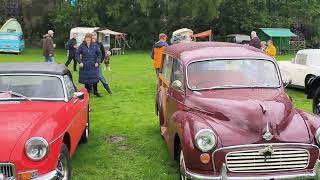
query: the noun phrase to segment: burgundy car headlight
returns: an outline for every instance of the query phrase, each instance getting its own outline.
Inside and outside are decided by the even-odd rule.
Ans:
[[[203,152],[207,152],[215,148],[217,143],[217,138],[214,132],[210,129],[202,129],[196,134],[195,139],[195,144],[197,148]]]
[[[34,161],[40,161],[44,159],[47,155],[49,151],[49,145],[47,141],[43,138],[39,137],[33,137],[28,140],[25,145],[25,153],[28,158]]]

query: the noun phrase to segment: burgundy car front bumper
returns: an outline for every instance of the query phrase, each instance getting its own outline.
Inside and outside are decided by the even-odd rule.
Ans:
[[[273,175],[261,175],[253,174],[249,176],[244,176],[240,174],[239,175],[229,174],[227,173],[226,166],[225,166],[221,169],[221,173],[218,174],[220,175],[204,175],[197,173],[192,172],[188,170],[186,170],[186,175],[189,179],[196,180],[273,180],[292,179],[296,180],[309,179],[316,179],[320,178],[319,168],[320,164],[320,161],[318,160],[313,170],[302,172],[287,172],[286,174],[280,175],[277,172]]]

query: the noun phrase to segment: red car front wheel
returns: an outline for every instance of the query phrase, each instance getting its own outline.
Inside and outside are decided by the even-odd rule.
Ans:
[[[59,159],[58,160],[56,169],[57,173],[57,180],[71,180],[71,164],[69,151],[66,145],[64,144],[62,144],[61,150],[59,155]]]

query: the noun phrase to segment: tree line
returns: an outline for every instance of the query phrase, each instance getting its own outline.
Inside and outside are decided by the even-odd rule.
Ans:
[[[129,42],[132,47],[136,49],[147,49],[156,41],[159,33],[164,32],[170,35],[175,30],[184,27],[190,28],[196,32],[212,29],[215,35],[215,40],[224,40],[225,35],[235,33],[241,33],[248,34],[253,30],[263,27],[279,27],[290,28],[310,44],[319,44],[320,34],[320,0],[77,0],[77,7],[71,6],[70,0],[0,0],[0,24],[3,24],[8,17],[16,17],[21,23],[28,43],[32,45],[36,45],[49,28],[55,30],[55,40],[58,45],[62,46],[69,36],[70,29],[77,26],[100,27],[105,27],[113,30],[127,33]]]

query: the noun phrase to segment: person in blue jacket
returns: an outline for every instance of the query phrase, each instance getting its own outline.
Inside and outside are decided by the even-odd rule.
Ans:
[[[80,69],[79,72],[79,83],[84,84],[89,93],[91,92],[91,88],[93,85],[93,92],[97,97],[101,97],[101,96],[98,92],[97,83],[98,85],[99,79],[99,72],[98,70],[99,64],[101,60],[101,52],[98,46],[93,43],[92,38],[92,34],[88,32],[85,36],[84,41],[79,47],[76,52],[76,59],[79,64]]]

